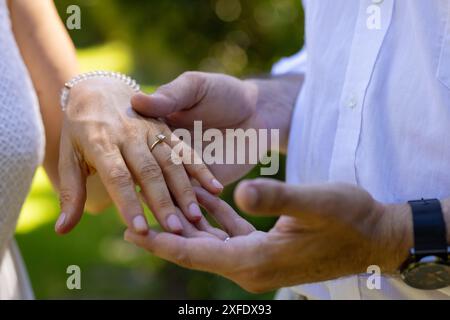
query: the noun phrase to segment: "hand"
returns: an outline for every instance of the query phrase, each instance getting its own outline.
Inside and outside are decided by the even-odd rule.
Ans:
[[[194,122],[201,120],[203,129],[213,128],[221,130],[240,128],[245,130],[250,129],[281,129],[281,139],[286,141],[289,129],[291,113],[298,92],[301,79],[295,76],[266,80],[241,80],[227,75],[196,72],[186,72],[170,83],[161,87],[152,95],[137,94],[131,100],[133,108],[141,115],[149,117],[163,117],[172,128],[181,128],[192,129]],[[241,177],[251,169],[253,165],[212,164],[210,168],[216,177],[224,183],[229,183]],[[261,154],[267,150],[259,150]]]
[[[256,111],[257,88],[254,84],[226,75],[195,72],[186,72],[170,83],[160,87],[153,95],[136,94],[131,101],[133,108],[140,114],[147,117],[163,117],[172,128],[179,128],[192,129],[195,121],[201,120],[203,129],[213,128],[221,130],[230,129],[239,127],[244,129],[264,127],[263,120]],[[213,173],[222,183],[226,184],[238,179],[249,171],[254,165],[238,164],[227,164],[223,165],[211,164],[210,168]]]
[[[412,226],[409,208],[405,205],[384,205],[375,201],[366,191],[355,186],[344,184],[327,184],[311,186],[293,186],[267,179],[259,179],[242,182],[238,187],[235,194],[236,201],[240,207],[251,213],[261,215],[282,215],[272,229],[267,233],[256,231],[246,222],[237,216],[227,204],[204,191],[198,198],[200,203],[221,223],[232,238],[226,243],[218,240],[202,238],[188,239],[175,235],[150,231],[147,236],[138,235],[130,231],[126,232],[125,239],[134,243],[163,258],[185,267],[217,273],[234,281],[251,292],[262,292],[281,287],[327,280],[349,275],[366,272],[368,266],[376,264],[386,273],[394,272],[406,258],[412,243]]]
[[[190,222],[198,222],[202,216],[189,177],[195,179],[212,193],[218,193],[223,189],[204,164],[177,164],[172,161],[171,143],[174,143],[169,128],[162,122],[152,119],[145,119],[136,114],[129,106],[129,101],[133,93],[130,88],[118,80],[102,78],[85,80],[71,89],[69,102],[64,115],[59,164],[61,208],[62,212],[56,225],[56,231],[63,234],[69,231],[80,221],[86,199],[86,177],[98,173],[103,183],[129,228],[140,233],[147,233],[148,227],[135,186],[137,183],[141,188],[142,192],[156,218],[165,230],[181,234],[183,228],[182,218],[171,198],[171,193],[183,213]],[[158,144],[150,152],[150,147],[156,140],[156,135],[162,133],[167,137],[163,142]]]
[[[256,111],[257,94],[258,88],[251,81],[243,81],[227,75],[196,72],[186,72],[171,82],[158,88],[156,92],[150,95],[138,94],[133,96],[131,102],[134,110],[143,116],[156,118],[165,117],[169,125],[178,128],[191,128],[195,120],[202,120],[204,128],[255,128],[264,127],[264,121]]]

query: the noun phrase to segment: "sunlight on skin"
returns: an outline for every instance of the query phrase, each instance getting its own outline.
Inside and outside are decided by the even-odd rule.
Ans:
[[[43,168],[39,168],[34,178],[30,192],[22,208],[16,231],[19,234],[29,232],[47,223],[54,223],[59,213],[59,206],[57,197],[52,188]],[[111,70],[125,73],[129,73],[133,68],[131,52],[125,44],[117,42],[113,42],[89,48],[77,50],[81,71],[84,72],[95,70]],[[145,89],[151,89],[146,86]]]
[[[43,168],[41,166],[37,171],[32,184],[30,192],[22,208],[17,227],[16,233],[21,234],[30,232],[39,227],[49,223],[53,224],[59,213],[59,205],[57,196],[54,192],[50,182]],[[97,70],[112,70],[128,74],[133,67],[131,55],[131,51],[123,44],[114,42],[85,49],[81,49],[77,51],[82,72]],[[156,221],[147,208],[145,213],[149,218],[149,225],[157,225]],[[146,92],[150,92],[154,91],[154,87],[150,86],[142,86],[142,90]]]
[[[41,166],[37,171],[33,180],[31,190],[22,208],[18,223],[16,230],[16,234],[22,234],[30,232],[39,227],[48,223],[53,224],[56,220],[59,213],[59,207],[58,198],[56,194],[53,190],[50,182],[43,168]],[[147,216],[149,224],[153,227],[158,225],[154,217],[151,213],[148,208],[145,208],[145,212]]]
[[[59,207],[58,198],[56,194],[53,190],[50,182],[43,168],[41,166],[37,171],[33,180],[31,190],[22,208],[16,230],[16,234],[22,234],[30,232],[41,226],[49,223],[53,224],[56,220],[59,213]],[[149,223],[152,226],[158,226],[156,220],[148,208],[145,208],[145,212]]]

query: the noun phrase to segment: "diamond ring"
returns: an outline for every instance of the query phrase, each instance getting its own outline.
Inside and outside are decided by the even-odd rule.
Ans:
[[[166,139],[166,136],[162,134],[157,134],[159,135],[156,135],[157,140],[150,146],[150,151],[152,151],[156,146],[157,145],[162,142]]]

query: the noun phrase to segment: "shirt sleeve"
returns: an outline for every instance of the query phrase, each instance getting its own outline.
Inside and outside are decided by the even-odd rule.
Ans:
[[[300,74],[305,74],[306,70],[307,54],[306,47],[305,47],[297,53],[290,57],[283,58],[272,66],[272,75],[280,75],[289,73]]]

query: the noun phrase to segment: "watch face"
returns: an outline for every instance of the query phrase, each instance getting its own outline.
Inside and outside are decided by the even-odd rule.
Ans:
[[[410,286],[418,289],[427,290],[434,290],[444,288],[450,285],[450,266],[442,263],[436,262],[419,262],[411,265],[405,270],[403,271],[402,276],[403,280]]]

